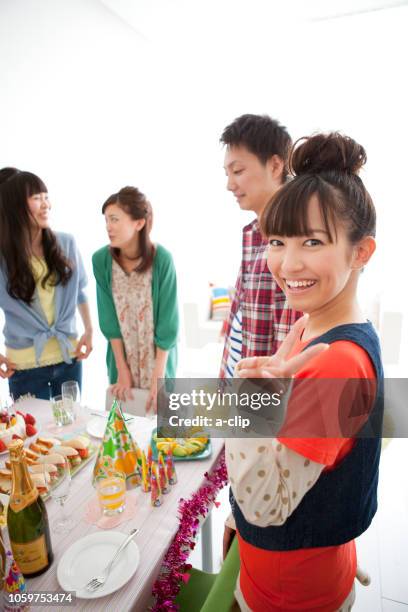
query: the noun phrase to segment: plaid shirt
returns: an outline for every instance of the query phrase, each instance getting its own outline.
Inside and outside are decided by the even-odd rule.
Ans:
[[[226,337],[220,373],[221,378],[228,377],[226,370],[230,348],[230,338],[231,326],[236,312],[241,309],[242,317],[242,358],[254,356],[262,356],[273,355],[277,350],[292,326],[302,313],[292,310],[289,305],[284,294],[275,281],[267,266],[267,248],[268,242],[262,238],[257,218],[251,223],[243,228],[243,250],[241,266],[235,289],[235,295],[231,306],[226,333]]]

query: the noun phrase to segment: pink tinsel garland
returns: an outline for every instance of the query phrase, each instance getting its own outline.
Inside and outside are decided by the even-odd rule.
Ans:
[[[174,601],[180,589],[182,581],[186,582],[188,578],[187,571],[192,566],[186,562],[195,544],[194,540],[200,525],[199,515],[205,517],[211,505],[215,500],[219,492],[227,483],[228,479],[224,453],[223,451],[216,467],[211,474],[205,473],[208,484],[203,485],[189,500],[180,499],[178,507],[180,519],[178,531],[166,554],[159,577],[153,586],[152,594],[156,599],[155,605],[151,608],[152,612],[175,612],[180,608]]]

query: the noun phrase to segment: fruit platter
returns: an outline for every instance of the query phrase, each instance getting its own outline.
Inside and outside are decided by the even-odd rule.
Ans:
[[[71,475],[75,474],[91,460],[96,452],[98,447],[92,443],[88,435],[82,434],[66,440],[55,437],[39,436],[25,448],[25,458],[32,481],[44,499],[48,498],[53,484],[57,482],[61,474],[66,457],[70,467]],[[0,468],[0,493],[10,494],[12,481],[11,463],[7,459]]]
[[[186,460],[194,460],[207,459],[211,454],[212,450],[210,438],[202,432],[198,432],[195,436],[184,438],[158,437],[156,428],[152,434],[151,445],[153,457],[156,459],[160,451],[165,455],[171,450],[175,461]]]

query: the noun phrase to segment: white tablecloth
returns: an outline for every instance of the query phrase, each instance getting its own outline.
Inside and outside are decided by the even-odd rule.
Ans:
[[[141,562],[135,574],[129,582],[119,590],[111,595],[93,600],[78,599],[75,608],[67,607],[66,610],[90,610],[120,612],[132,611],[145,612],[151,602],[151,589],[160,569],[163,558],[177,531],[179,520],[177,514],[178,500],[182,497],[187,500],[205,481],[204,473],[211,470],[216,463],[223,446],[223,440],[212,439],[212,456],[205,460],[176,463],[178,482],[164,498],[163,506],[153,509],[150,504],[150,496],[137,489],[137,508],[135,518],[118,526],[114,530],[128,533],[134,526],[141,529],[135,540],[141,552]],[[100,530],[95,526],[84,521],[85,506],[95,493],[90,481],[94,461],[92,461],[73,477],[69,498],[66,503],[67,512],[75,519],[76,525],[72,531],[65,535],[52,533],[52,526],[59,508],[53,500],[47,500],[46,505],[50,522],[54,561],[50,569],[39,577],[28,580],[28,591],[44,591],[61,592],[57,579],[56,572],[59,561],[67,548],[74,542],[84,536]],[[46,424],[51,422],[51,410],[49,402],[33,399],[20,403],[21,410],[30,412],[34,415],[43,433]],[[41,610],[54,610],[58,608],[43,606]]]

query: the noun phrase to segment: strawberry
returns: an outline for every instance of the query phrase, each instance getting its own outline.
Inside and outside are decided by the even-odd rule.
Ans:
[[[27,413],[24,418],[25,419],[25,423],[29,425],[34,426],[36,423],[36,421],[32,414]]]
[[[20,436],[16,434],[13,434],[12,438],[13,440],[17,440],[17,439],[21,440],[24,439]]]
[[[7,450],[7,447],[3,441],[3,440],[0,439],[0,452],[3,452]]]
[[[26,423],[26,433],[27,437],[31,437],[37,434],[37,430],[32,424],[28,423],[27,425]]]

